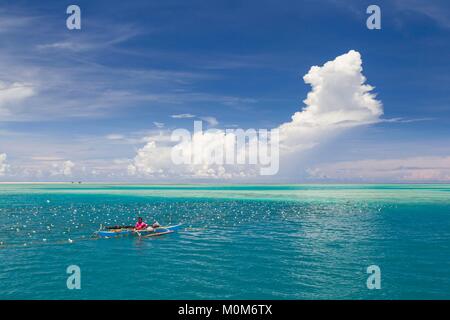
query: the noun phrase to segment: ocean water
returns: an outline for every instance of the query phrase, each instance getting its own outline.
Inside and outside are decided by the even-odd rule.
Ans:
[[[0,186],[0,299],[450,299],[450,185],[267,185],[261,186],[165,185],[49,184],[4,185]],[[184,228],[177,233],[146,239],[127,237],[112,239],[97,239],[92,235],[101,225],[132,224],[139,215],[149,222],[156,220],[165,225],[183,222]],[[81,268],[81,290],[69,290],[66,284],[67,276],[66,269],[71,264]],[[367,289],[367,268],[375,264],[381,269],[381,290]]]

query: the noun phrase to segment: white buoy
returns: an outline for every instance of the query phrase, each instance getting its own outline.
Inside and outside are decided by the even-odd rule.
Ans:
[[[69,238],[68,241],[69,243],[73,243],[74,241],[73,240]]]

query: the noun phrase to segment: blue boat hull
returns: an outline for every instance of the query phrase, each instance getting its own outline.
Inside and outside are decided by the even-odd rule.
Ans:
[[[128,230],[112,231],[105,230],[101,231],[98,231],[96,232],[97,236],[102,237],[115,237],[128,235],[133,233],[133,231],[132,230]]]

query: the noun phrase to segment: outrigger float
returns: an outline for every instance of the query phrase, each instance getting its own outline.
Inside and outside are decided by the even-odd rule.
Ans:
[[[101,238],[111,238],[132,235],[134,235],[145,238],[146,237],[158,236],[166,234],[172,233],[182,228],[182,224],[177,224],[179,225],[165,226],[155,228],[151,228],[150,230],[145,229],[141,230],[137,230],[132,226],[121,226],[103,227],[101,226],[99,230],[94,233]]]

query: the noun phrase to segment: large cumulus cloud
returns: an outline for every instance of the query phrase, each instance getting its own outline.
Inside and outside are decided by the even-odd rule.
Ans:
[[[279,132],[281,158],[289,156],[296,152],[307,150],[319,144],[326,139],[352,127],[370,124],[378,121],[383,113],[382,105],[372,92],[373,87],[365,83],[366,79],[362,73],[362,60],[359,52],[351,50],[349,52],[327,62],[322,66],[313,66],[303,78],[306,84],[311,85],[311,90],[304,101],[304,107],[293,115],[290,121],[282,124],[276,128]],[[166,176],[174,175],[178,176],[232,178],[259,174],[254,165],[236,166],[225,166],[205,162],[195,165],[176,165],[171,161],[170,152],[173,145],[167,144],[159,144],[150,137],[149,142],[137,151],[137,155],[131,162],[128,168],[130,174],[148,176]],[[223,140],[224,130],[217,130],[206,136],[194,138],[200,145],[202,149],[207,149]],[[183,149],[188,153],[193,152],[192,143],[180,143],[175,147]]]
[[[310,84],[312,88],[304,101],[305,107],[293,115],[290,122],[286,122],[279,127],[280,131],[281,145],[288,151],[310,148],[331,134],[335,134],[339,130],[361,125],[377,122],[383,113],[382,103],[375,99],[375,95],[371,93],[373,87],[365,83],[366,79],[362,73],[362,60],[359,52],[352,50],[330,61],[321,66],[313,66],[303,78],[306,84]]]

